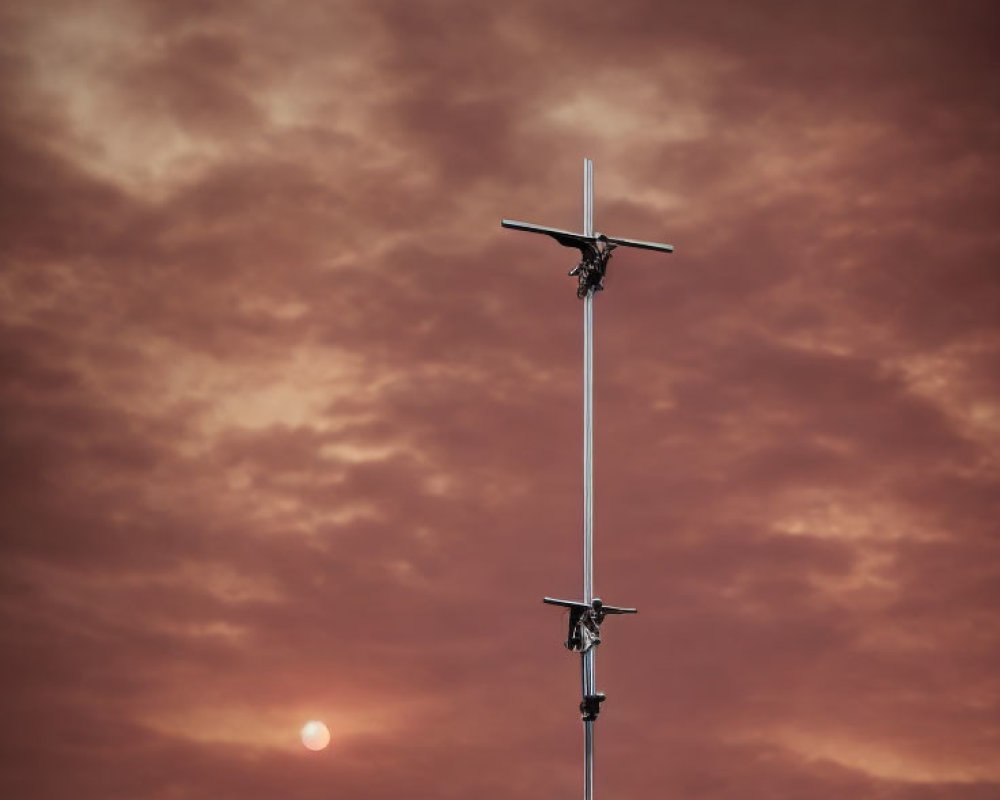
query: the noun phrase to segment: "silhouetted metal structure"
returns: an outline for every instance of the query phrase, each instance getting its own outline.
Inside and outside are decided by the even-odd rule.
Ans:
[[[580,710],[584,725],[585,742],[584,755],[584,800],[593,800],[594,725],[606,696],[596,689],[596,647],[600,642],[600,626],[607,614],[636,614],[637,609],[603,605],[603,601],[593,595],[593,305],[595,293],[602,290],[608,264],[615,248],[619,246],[631,247],[669,253],[674,249],[672,245],[613,237],[593,232],[593,161],[584,158],[584,191],[583,232],[579,233],[511,220],[503,219],[501,223],[504,228],[548,235],[564,246],[579,249],[582,259],[568,274],[578,278],[577,296],[584,301],[583,425],[584,429],[583,472],[583,532],[584,538],[583,601],[572,601],[544,598],[544,603],[569,608],[569,630],[565,647],[581,654],[581,683],[582,695]]]

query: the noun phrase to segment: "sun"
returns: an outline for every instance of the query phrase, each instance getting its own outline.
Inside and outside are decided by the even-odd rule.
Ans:
[[[328,745],[330,741],[330,732],[326,725],[320,721],[308,721],[302,728],[300,733],[301,739],[305,747],[313,751],[319,751],[325,749]]]

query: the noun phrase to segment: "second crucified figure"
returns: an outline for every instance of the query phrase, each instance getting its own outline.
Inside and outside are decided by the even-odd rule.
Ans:
[[[594,598],[590,604],[545,597],[543,603],[565,607],[570,610],[568,632],[568,636],[565,646],[572,651],[583,653],[600,643],[600,626],[607,614],[630,614],[637,613],[637,609],[611,606],[606,606],[600,598]]]

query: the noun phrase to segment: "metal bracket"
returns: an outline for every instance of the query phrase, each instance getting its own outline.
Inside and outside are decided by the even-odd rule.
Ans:
[[[579,706],[583,721],[587,722],[591,722],[596,720],[600,712],[600,706],[606,699],[606,694],[599,692],[592,694],[586,694]]]

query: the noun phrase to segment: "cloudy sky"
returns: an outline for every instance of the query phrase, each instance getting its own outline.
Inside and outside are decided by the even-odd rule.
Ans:
[[[297,798],[547,800],[581,795],[578,658],[562,649],[565,618],[539,598],[580,593],[581,307],[572,277],[573,250],[498,226],[501,216],[578,229],[582,158],[596,159],[596,229],[676,244],[674,256],[619,250],[596,306],[596,590],[609,602],[639,606],[639,616],[610,620],[598,660],[598,685],[610,696],[598,725],[598,798],[984,800],[1000,794],[1000,399],[1000,57],[996,2],[563,2],[8,0],[2,4],[0,284],[0,683],[0,795],[14,799],[135,800]],[[333,736],[327,751],[305,751],[297,734],[308,719],[325,720]]]

